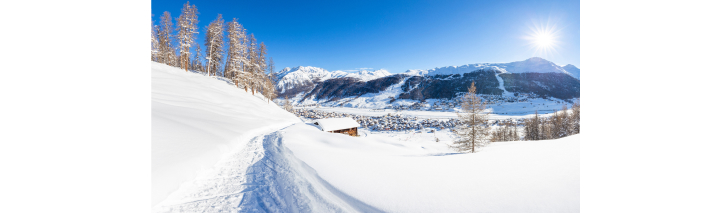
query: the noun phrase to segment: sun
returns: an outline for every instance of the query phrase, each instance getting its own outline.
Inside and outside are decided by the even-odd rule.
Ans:
[[[550,34],[546,32],[542,32],[537,34],[534,36],[534,41],[537,46],[543,48],[548,48],[553,46],[554,40],[554,39],[551,34]]]
[[[560,40],[559,36],[560,32],[555,25],[549,23],[545,24],[533,24],[534,26],[529,27],[527,33],[523,38],[528,41],[528,45],[532,47],[531,49],[534,51],[534,55],[539,56],[548,56],[553,54],[557,52],[557,48],[559,48]]]

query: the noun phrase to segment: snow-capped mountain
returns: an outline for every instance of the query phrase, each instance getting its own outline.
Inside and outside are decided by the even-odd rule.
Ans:
[[[294,68],[286,67],[278,73],[278,80],[277,84],[278,88],[281,93],[287,90],[292,89],[298,86],[312,85],[316,81],[324,81],[330,79],[346,77],[356,78],[362,81],[367,81],[392,75],[387,70],[379,69],[381,70],[370,71],[364,70],[356,72],[334,71],[331,72],[321,68],[309,66],[299,66]]]
[[[563,67],[563,69],[564,69],[572,75],[572,76],[577,78],[580,79],[580,69],[574,66],[574,65],[569,64]]]
[[[561,99],[579,98],[579,69],[572,65],[561,66],[541,58],[535,57],[526,60],[506,63],[480,63],[442,67],[425,70],[408,70],[402,73],[392,74],[385,70],[352,72],[336,71],[330,72],[322,68],[303,66],[292,68],[286,68],[279,72],[278,90],[280,97],[287,97],[297,102],[310,103],[314,102],[333,103],[339,104],[352,99],[371,97],[373,101],[381,100],[402,99],[422,100],[427,99],[447,99],[455,97],[457,93],[466,90],[468,82],[476,82],[479,94],[490,94],[531,93],[544,97],[553,97]]]
[[[579,79],[579,69],[572,65],[564,66],[573,69],[573,73],[554,63],[538,57],[534,57],[523,61],[512,62],[508,63],[482,63],[470,64],[459,66],[450,66],[435,68],[427,70],[427,75],[444,75],[461,74],[471,72],[478,70],[495,70],[505,74],[506,72],[513,73],[562,73],[570,75]],[[419,71],[413,70],[409,70],[405,73],[416,73]],[[578,75],[573,74],[576,70]]]

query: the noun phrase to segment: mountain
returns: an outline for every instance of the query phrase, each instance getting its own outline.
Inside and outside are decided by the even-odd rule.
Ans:
[[[398,99],[422,100],[429,99],[450,99],[465,91],[471,82],[476,82],[478,94],[505,95],[516,93],[532,93],[541,97],[552,97],[562,99],[570,99],[579,97],[579,69],[572,65],[561,66],[537,56],[526,60],[506,63],[481,63],[442,67],[425,70],[410,70],[397,74],[391,74],[385,70],[350,72],[337,71],[329,72],[321,68],[313,67],[304,67],[286,68],[279,72],[279,79],[278,84],[279,97],[288,97],[299,103],[319,103],[337,102],[337,104],[362,97],[378,96],[372,100],[390,101]]]
[[[381,70],[370,71],[364,70],[356,72],[334,71],[330,72],[322,68],[307,66],[299,66],[294,68],[286,67],[278,73],[278,77],[277,88],[281,95],[285,95],[294,96],[299,91],[304,91],[309,87],[313,87],[316,83],[330,79],[345,78],[353,78],[362,81],[368,81],[392,75],[387,70],[379,69]]]
[[[572,75],[572,74],[554,63],[538,57],[534,57],[523,61],[512,62],[508,63],[482,63],[470,64],[459,66],[449,66],[431,69],[427,70],[427,75],[446,75],[461,74],[479,70],[495,70],[501,73],[560,73]],[[410,70],[406,72],[411,72]]]
[[[563,67],[563,69],[564,69],[572,75],[572,76],[577,78],[580,79],[580,69],[574,66],[574,65],[569,64]]]

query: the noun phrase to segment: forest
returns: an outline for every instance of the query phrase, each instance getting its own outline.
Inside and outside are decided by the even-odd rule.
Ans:
[[[258,43],[253,33],[248,33],[235,17],[229,23],[224,20],[222,14],[218,14],[210,24],[204,27],[205,39],[202,44],[206,51],[201,51],[201,41],[197,41],[197,36],[200,32],[198,26],[198,8],[188,2],[182,6],[181,14],[173,19],[170,12],[165,11],[160,18],[160,24],[156,25],[154,20],[151,21],[151,60],[160,63],[190,71],[201,73],[216,78],[225,78],[237,87],[253,93],[259,92],[270,101],[276,97],[274,62],[272,58],[267,56],[267,46],[262,42]]]

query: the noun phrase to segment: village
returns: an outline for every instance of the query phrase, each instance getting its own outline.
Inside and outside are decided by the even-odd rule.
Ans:
[[[387,115],[379,116],[366,116],[347,113],[331,112],[309,109],[295,109],[291,111],[297,116],[307,121],[332,118],[351,118],[359,124],[361,128],[364,128],[370,131],[384,131],[405,132],[423,130],[428,130],[432,132],[447,129],[451,129],[462,124],[460,120],[455,118],[445,119],[426,119],[389,113]],[[511,123],[521,125],[525,118],[521,118],[519,119],[514,119],[490,120],[489,125],[494,126],[498,126],[505,123]]]
[[[542,107],[537,110],[548,112],[553,110],[543,108],[552,108],[546,104],[550,103],[557,105],[563,104],[570,105],[574,102],[568,100],[550,99],[541,97],[533,93],[515,93],[511,95],[491,95],[481,94],[477,95],[489,106],[497,108],[501,108],[509,104],[513,104],[524,103],[521,108],[527,108]],[[461,106],[462,96],[458,96],[452,99],[429,99],[421,101],[404,101],[399,103],[392,97],[387,97],[390,101],[383,107],[378,108],[376,107],[367,109],[382,111],[386,109],[399,111],[403,110],[426,111],[457,112]],[[367,107],[356,106],[348,103],[352,102],[352,100],[344,100],[339,103],[331,101],[320,103],[301,103],[293,105],[302,108],[319,107],[340,107],[338,106],[357,108],[365,108]],[[532,110],[525,110],[528,112],[534,111]],[[498,113],[502,115],[507,113]]]

